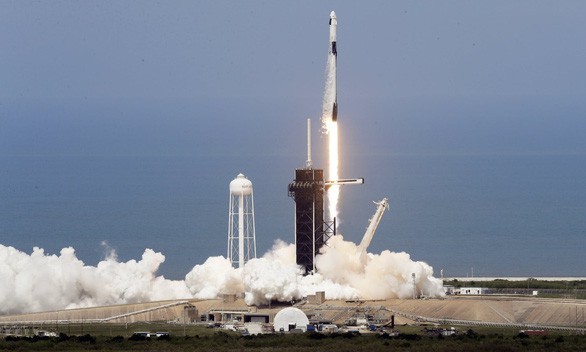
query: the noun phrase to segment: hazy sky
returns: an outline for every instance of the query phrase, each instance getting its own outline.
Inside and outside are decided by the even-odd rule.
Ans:
[[[168,254],[183,251],[191,254],[167,261],[178,278],[200,259],[190,257],[192,252],[203,256],[224,254],[228,181],[241,170],[254,181],[258,228],[266,249],[275,237],[293,241],[292,204],[285,191],[295,168],[305,164],[305,118],[312,117],[317,128],[324,86],[330,10],[338,15],[338,95],[342,177],[366,177],[366,186],[343,189],[341,228],[350,239],[358,240],[374,210],[370,201],[390,197],[391,209],[373,242],[374,249],[405,250],[437,267],[463,273],[472,266],[481,273],[476,253],[493,248],[482,260],[497,273],[491,258],[513,258],[523,250],[531,256],[517,272],[526,273],[553,260],[541,256],[551,248],[560,267],[580,271],[580,256],[567,255],[584,247],[583,192],[583,157],[586,153],[586,1],[73,1],[0,1],[0,151],[4,214],[0,242],[27,250],[36,244],[53,251],[72,244],[88,262],[102,239],[121,247],[125,239],[136,249],[120,248],[121,259],[136,258],[147,245]],[[317,167],[323,167],[324,141],[315,128],[314,155]],[[453,243],[462,243],[469,258],[440,258]],[[442,168],[442,161],[461,154],[490,155],[469,161],[450,160],[456,168]],[[556,155],[549,164],[507,155]],[[94,203],[96,195],[124,197],[120,203]],[[493,246],[493,234],[507,238],[508,252]],[[218,237],[213,250],[198,247],[213,235]],[[152,156],[188,156],[193,158],[163,158],[159,165]],[[171,165],[170,170],[152,170],[144,166]],[[143,198],[153,207],[139,212]],[[173,241],[159,243],[162,236],[176,236]],[[146,156],[150,158],[113,158],[109,156]],[[154,244],[141,242],[148,232]],[[547,240],[532,241],[535,232]],[[27,236],[36,237],[23,244],[18,242]],[[63,234],[61,243],[51,235]],[[229,166],[227,160],[243,161]],[[451,234],[451,243],[441,236]]]
[[[430,154],[585,153],[586,44],[585,1],[363,1],[304,1],[300,2],[250,1],[0,1],[0,155],[42,155],[235,154],[297,154],[303,147],[304,118],[320,118],[330,10],[338,12],[338,80],[341,129],[344,155],[384,153]]]

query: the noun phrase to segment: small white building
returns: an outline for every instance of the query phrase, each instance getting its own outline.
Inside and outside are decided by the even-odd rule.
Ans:
[[[456,290],[455,294],[466,295],[481,295],[486,294],[488,289],[487,288],[475,287],[460,287],[462,288]]]
[[[309,320],[303,311],[297,308],[293,307],[289,307],[280,311],[275,315],[274,320],[274,328],[275,332],[289,332],[293,330],[300,330],[304,332],[307,331],[307,325],[309,324]]]

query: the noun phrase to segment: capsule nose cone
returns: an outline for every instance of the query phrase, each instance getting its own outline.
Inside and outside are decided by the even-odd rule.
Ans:
[[[336,19],[336,16],[335,11],[332,11],[330,14],[330,18],[332,19]]]

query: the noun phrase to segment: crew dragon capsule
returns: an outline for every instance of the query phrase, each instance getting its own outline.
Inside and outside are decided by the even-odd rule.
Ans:
[[[330,27],[330,42],[331,46],[330,50],[330,54],[334,54],[332,55],[337,56],[336,41],[336,32],[337,22],[336,15],[334,11],[332,11],[330,15],[329,25]]]

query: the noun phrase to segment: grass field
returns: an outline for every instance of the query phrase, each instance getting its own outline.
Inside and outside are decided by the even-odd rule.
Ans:
[[[9,337],[0,340],[0,351],[153,351],[322,351],[326,350],[339,352],[348,351],[354,352],[387,350],[392,351],[547,351],[586,351],[586,336],[582,335],[561,334],[556,332],[543,336],[535,336],[529,337],[520,335],[518,330],[506,329],[482,328],[471,330],[460,328],[461,334],[447,337],[424,333],[421,327],[409,326],[398,328],[400,335],[392,337],[387,334],[360,334],[350,333],[328,334],[309,333],[299,334],[280,334],[249,336],[241,336],[234,332],[190,325],[185,327],[175,324],[133,324],[128,326],[107,324],[81,324],[74,326],[59,325],[60,337],[38,338],[25,338]],[[169,339],[132,340],[131,336],[134,331],[165,331],[170,333]],[[56,327],[46,327],[52,330]]]

